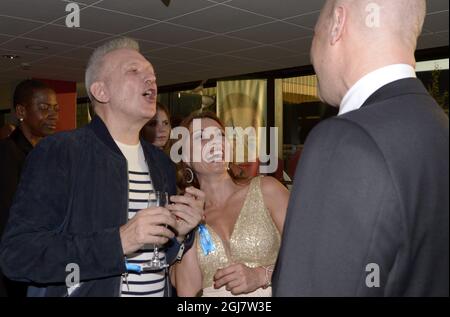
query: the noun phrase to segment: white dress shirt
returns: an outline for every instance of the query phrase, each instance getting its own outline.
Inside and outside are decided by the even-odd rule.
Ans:
[[[367,100],[371,95],[384,86],[395,81],[407,78],[416,78],[416,74],[414,69],[412,66],[405,64],[394,64],[376,70],[366,75],[354,84],[344,97],[340,106],[339,115],[341,115],[359,109]]]

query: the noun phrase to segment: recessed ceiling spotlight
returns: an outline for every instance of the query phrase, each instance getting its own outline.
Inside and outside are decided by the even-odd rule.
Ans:
[[[45,50],[49,48],[45,46],[35,45],[28,45],[24,46],[28,49],[33,50]]]
[[[171,0],[161,0],[166,7],[169,7],[170,5]]]
[[[16,55],[4,54],[6,55],[2,55],[2,57],[8,59],[12,60],[20,58],[20,56]]]

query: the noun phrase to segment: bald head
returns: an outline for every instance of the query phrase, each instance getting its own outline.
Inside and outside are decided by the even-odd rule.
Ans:
[[[346,8],[348,14],[347,17],[348,27],[355,33],[359,33],[360,37],[364,38],[366,41],[370,39],[377,41],[395,40],[409,48],[415,50],[417,44],[417,40],[421,33],[426,14],[426,0],[329,0],[325,8],[329,18],[333,18],[333,13],[337,8],[342,7]]]
[[[323,8],[315,28],[315,34],[311,51],[311,59],[319,79],[319,91],[323,100],[332,105],[339,106],[344,95],[353,84],[368,73],[385,66],[396,64],[407,64],[415,67],[415,52],[418,38],[421,33],[426,13],[426,0],[328,0]]]

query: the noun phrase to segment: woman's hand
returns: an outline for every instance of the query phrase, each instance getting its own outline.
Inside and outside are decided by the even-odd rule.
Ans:
[[[223,269],[218,269],[214,277],[214,288],[218,289],[225,286],[227,291],[230,291],[233,295],[246,294],[250,293],[266,285],[266,272],[264,268],[260,267],[254,268],[250,268],[243,264],[234,264]]]
[[[205,196],[204,192],[193,187],[188,187],[185,194],[182,196],[179,195],[170,197],[170,201],[174,204],[169,204],[166,208],[172,212],[177,218],[175,229],[177,233],[177,238],[180,242],[184,240],[186,235],[196,227],[202,220],[204,216]]]

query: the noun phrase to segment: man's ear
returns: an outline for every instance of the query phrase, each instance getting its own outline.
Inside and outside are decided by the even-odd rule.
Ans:
[[[347,12],[346,8],[342,6],[338,6],[333,10],[332,17],[332,24],[330,38],[330,44],[333,46],[342,38],[344,30],[346,25],[347,19]]]
[[[89,87],[91,95],[100,103],[108,103],[110,98],[109,96],[109,92],[104,82],[97,81],[97,82],[92,83],[90,87]]]
[[[26,108],[25,106],[21,104],[17,104],[15,110],[16,115],[17,119],[25,119],[27,113]]]

